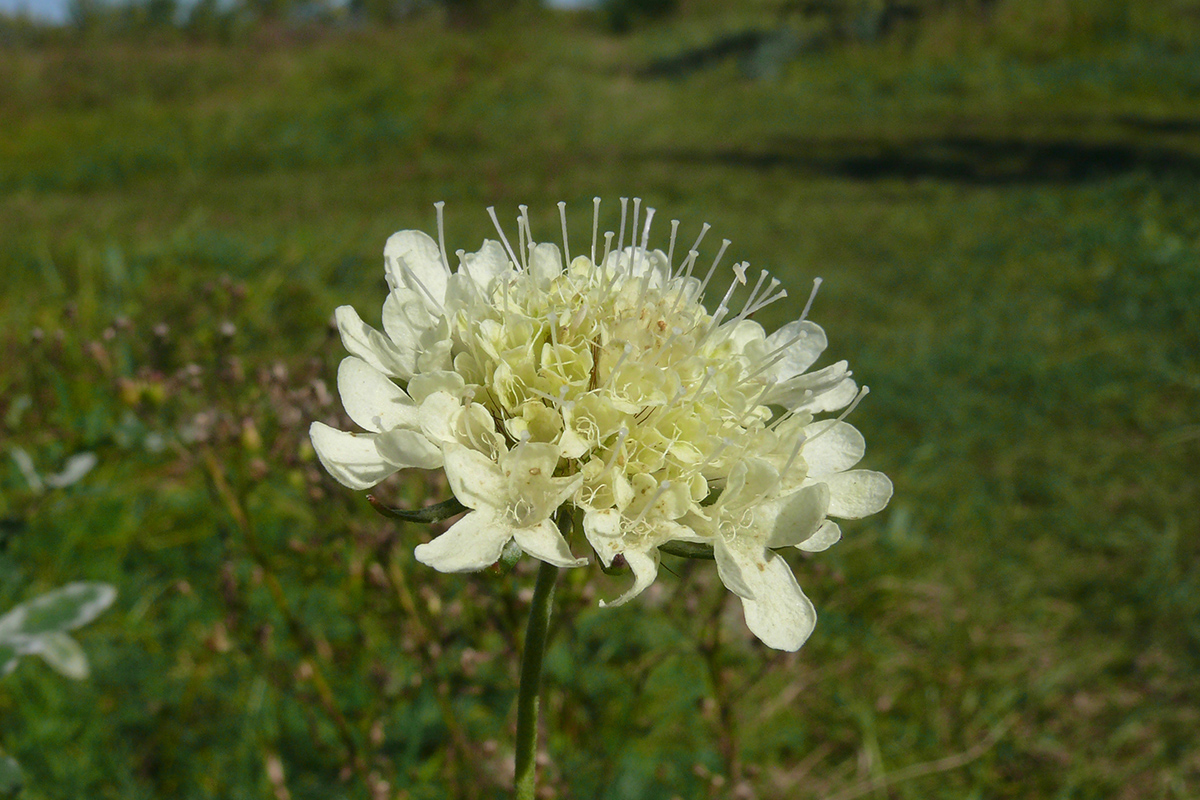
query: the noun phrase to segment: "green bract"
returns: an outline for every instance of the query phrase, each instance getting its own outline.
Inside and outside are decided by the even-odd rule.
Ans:
[[[620,555],[633,571],[633,586],[611,604],[625,603],[644,589],[657,575],[660,550],[712,552],[724,583],[742,598],[749,628],[771,647],[795,650],[811,632],[816,615],[776,548],[822,551],[841,536],[827,516],[854,518],[880,511],[891,497],[891,483],[881,473],[850,469],[863,456],[862,436],[842,419],[815,421],[814,415],[849,408],[862,396],[844,361],[808,372],[827,346],[824,331],[804,316],[769,334],[750,315],[787,296],[768,272],[750,277],[747,263],[732,266],[733,279],[711,311],[705,297],[729,241],[707,269],[698,267],[698,247],[708,225],[682,259],[675,259],[677,223],[673,223],[667,253],[647,246],[654,211],[633,203],[631,244],[624,244],[629,205],[623,199],[620,233],[601,236],[595,222],[589,251],[571,257],[563,212],[563,246],[535,242],[523,206],[515,249],[496,223],[501,242],[486,241],[476,253],[457,252],[458,268],[452,271],[443,243],[415,230],[392,235],[383,253],[390,292],[383,306],[383,332],[368,326],[349,306],[337,309],[336,319],[350,357],[339,367],[338,386],[346,412],[367,434],[348,433],[314,422],[310,433],[318,455],[334,477],[351,488],[366,489],[404,467],[443,468],[456,498],[471,511],[435,541],[417,547],[416,558],[442,571],[479,570],[495,562],[508,543],[559,567],[579,564],[550,518],[561,505],[581,509],[587,542],[607,567]]]

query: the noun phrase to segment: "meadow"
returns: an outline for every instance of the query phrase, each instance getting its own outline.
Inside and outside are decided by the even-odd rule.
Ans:
[[[434,201],[446,200],[448,249],[476,249],[490,230],[487,205],[512,220],[523,202],[547,240],[557,231],[557,200],[573,208],[572,239],[584,242],[597,194],[613,227],[617,197],[636,195],[693,234],[706,221],[735,258],[773,271],[798,298],[823,277],[812,317],[871,392],[850,418],[869,443],[865,465],[891,476],[896,495],[881,515],[844,525],[845,539],[827,552],[788,558],[820,614],[816,632],[798,654],[772,652],[752,637],[710,562],[669,558],[651,591],[617,610],[596,607],[626,584],[593,565],[563,575],[543,688],[543,796],[567,798],[1192,798],[1200,796],[1200,99],[1200,7],[1194,2],[1000,1],[930,14],[869,42],[844,41],[802,53],[771,78],[752,79],[734,56],[663,78],[645,68],[744,28],[776,23],[772,4],[685,3],[679,14],[617,37],[587,20],[521,7],[472,29],[447,25],[433,12],[384,28],[263,26],[221,41],[157,35],[0,40],[0,610],[72,580],[108,581],[120,591],[115,607],[76,634],[93,666],[88,681],[68,682],[32,659],[0,681],[0,746],[25,768],[25,798],[374,798],[508,797],[519,642],[535,571],[527,558],[510,574],[441,575],[413,560],[430,529],[385,518],[323,472],[306,437],[312,419],[350,428],[332,387],[343,351],[330,317],[345,302],[378,323],[384,239],[399,228],[434,229]],[[412,507],[448,497],[447,486],[415,470],[380,486],[383,501]],[[83,451],[99,463],[65,489],[32,486],[11,454],[18,447],[47,475]],[[773,304],[759,318],[770,329],[797,316],[799,305]]]

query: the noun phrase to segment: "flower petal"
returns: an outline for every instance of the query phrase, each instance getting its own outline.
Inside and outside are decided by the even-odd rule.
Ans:
[[[747,578],[755,595],[754,599],[743,598],[742,603],[747,626],[765,644],[775,649],[787,651],[797,651],[809,637],[816,623],[816,613],[812,604],[800,588],[786,560],[776,554],[767,552],[765,560],[743,565],[743,573]]]
[[[818,529],[825,517],[830,503],[830,490],[825,484],[819,483],[807,486],[781,499],[781,508],[767,539],[767,547],[774,548],[798,544],[807,540]]]
[[[419,427],[430,440],[442,446],[453,443],[462,444],[455,435],[452,423],[454,415],[461,409],[461,402],[448,392],[437,391],[430,394],[422,400],[418,413]]]
[[[395,429],[377,435],[375,439],[376,448],[380,456],[399,470],[412,467],[424,469],[435,469],[444,465],[441,449],[418,432],[404,429]]]
[[[310,438],[320,461],[334,478],[347,487],[358,490],[370,488],[397,471],[399,467],[384,459],[379,453],[375,444],[376,434],[354,434],[341,431],[319,422],[313,422],[310,428]]]
[[[442,316],[430,314],[427,308],[428,302],[406,287],[402,286],[392,291],[385,300],[382,315],[384,328],[407,372],[405,377],[432,370],[447,368],[450,364],[450,322]]]
[[[748,549],[765,554],[766,550],[761,544],[743,543],[733,548],[718,536],[714,541],[714,555],[720,579],[728,589],[744,599],[753,599],[755,595],[749,577],[744,572],[744,565],[749,563],[753,569],[754,562],[742,552]]]
[[[512,528],[505,521],[489,511],[474,511],[469,513],[434,540],[418,545],[413,552],[417,560],[442,572],[465,572],[482,570],[498,561],[507,543],[512,537]]]
[[[841,529],[834,521],[826,520],[809,538],[795,545],[798,549],[808,552],[822,552],[840,540],[841,536]]]
[[[893,489],[891,481],[883,473],[867,470],[853,470],[824,477],[820,479],[829,486],[831,497],[829,515],[834,517],[852,519],[861,518],[875,513],[885,508],[892,495]]]
[[[617,509],[612,508],[603,510],[589,510],[584,514],[583,526],[586,537],[606,568],[611,566],[614,558],[621,550],[623,543],[620,538],[620,531],[621,513]]]
[[[529,257],[529,269],[538,285],[542,287],[548,287],[550,283],[563,272],[563,261],[559,248],[553,243],[541,243],[533,247]]]
[[[386,376],[406,378],[412,373],[405,367],[402,355],[388,337],[366,324],[352,306],[339,306],[335,311],[335,318],[343,344],[351,354],[362,359]]]
[[[465,271],[478,286],[485,292],[490,292],[492,283],[495,279],[512,271],[512,265],[502,245],[498,242],[490,240],[485,240],[480,250],[475,253],[466,253],[461,256],[460,272]]]
[[[547,518],[579,488],[583,480],[581,473],[571,477],[553,478],[559,457],[559,448],[554,444],[526,442],[515,447],[506,455],[501,458],[501,469],[507,481],[509,497],[523,501],[529,510],[520,516],[519,525],[531,525]]]
[[[802,454],[808,466],[808,476],[815,478],[848,470],[860,461],[865,452],[865,441],[861,433],[850,424],[839,420],[824,420],[812,423],[805,427],[804,434],[807,440],[803,447]]]
[[[573,557],[567,542],[558,528],[551,520],[547,519],[535,526],[514,529],[514,537],[517,544],[528,554],[545,562],[561,567],[576,567],[586,565],[589,559]]]
[[[444,456],[446,475],[454,496],[465,505],[474,509],[499,509],[506,506],[509,498],[508,487],[499,466],[481,453],[451,443],[446,449]]]
[[[780,358],[771,371],[776,381],[786,381],[802,373],[810,367],[827,347],[828,341],[825,333],[819,325],[806,320],[791,322],[778,329],[765,339],[766,355]],[[772,353],[781,347],[785,348],[781,353],[771,356]]]
[[[420,231],[407,230],[394,233],[387,241],[384,248],[385,270],[393,286],[406,286],[420,293],[427,307],[432,303],[435,307],[430,308],[431,313],[440,314],[444,303],[449,267],[443,264],[438,244],[428,235]]]
[[[624,556],[631,569],[634,579],[633,585],[616,599],[610,602],[600,601],[600,607],[616,607],[624,604],[644,591],[656,579],[659,560],[658,547],[653,547],[646,551],[630,549],[624,551]]]
[[[415,428],[417,424],[417,407],[404,391],[371,365],[357,357],[348,357],[340,363],[337,377],[338,391],[347,413],[356,424],[369,431],[380,432],[398,428]]]
[[[843,407],[853,400],[857,387],[849,377],[850,373],[847,361],[840,361],[814,372],[801,374],[777,384],[768,391],[763,402],[774,405],[781,405],[792,409],[814,413],[833,410]]]

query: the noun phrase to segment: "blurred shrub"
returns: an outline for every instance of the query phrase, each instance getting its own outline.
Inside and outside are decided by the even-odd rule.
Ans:
[[[638,24],[647,20],[659,19],[676,11],[678,7],[678,0],[607,0],[602,5],[605,23],[610,30],[620,33],[628,31]]]

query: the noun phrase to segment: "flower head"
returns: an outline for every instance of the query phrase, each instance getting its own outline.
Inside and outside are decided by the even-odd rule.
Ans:
[[[599,235],[599,199],[595,201],[590,250],[570,255],[564,206],[559,204],[564,243],[536,243],[522,206],[515,249],[490,210],[499,237],[473,253],[457,252],[458,268],[452,270],[444,247],[439,203],[438,241],[416,230],[396,233],[384,248],[389,294],[383,306],[383,332],[366,325],[349,306],[337,309],[337,324],[349,353],[338,372],[338,387],[348,414],[367,433],[347,433],[313,422],[313,446],[333,476],[352,488],[368,488],[403,467],[444,468],[454,494],[471,511],[439,538],[416,549],[418,559],[442,571],[479,570],[496,561],[510,541],[541,560],[564,566],[581,565],[550,518],[563,505],[580,509],[587,541],[606,566],[622,555],[635,577],[632,587],[610,604],[625,603],[655,579],[661,546],[679,541],[711,546],[722,581],[742,599],[749,628],[771,647],[795,650],[811,632],[816,616],[778,549],[824,550],[841,536],[829,517],[857,518],[883,509],[891,495],[891,483],[881,473],[851,469],[863,455],[863,438],[843,418],[862,395],[844,361],[809,372],[828,344],[822,328],[807,320],[808,304],[794,321],[769,334],[751,316],[787,296],[777,280],[740,262],[716,306],[705,303],[729,241],[725,240],[710,266],[700,265],[698,249],[708,225],[682,257],[676,258],[678,223],[673,221],[667,253],[647,247],[654,211],[622,199],[619,233]],[[815,421],[815,415],[841,409],[838,419]]]

